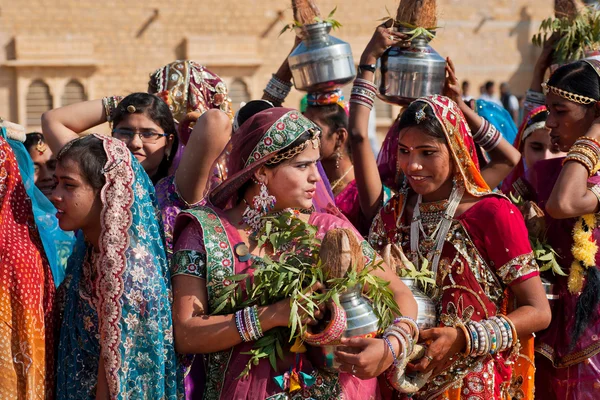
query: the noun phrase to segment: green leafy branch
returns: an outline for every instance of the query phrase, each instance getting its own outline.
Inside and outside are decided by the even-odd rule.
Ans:
[[[419,267],[415,266],[405,255],[401,250],[400,255],[403,266],[403,268],[399,268],[397,271],[401,278],[408,278],[416,280],[419,286],[423,291],[427,291],[430,285],[433,287],[437,284],[433,273],[429,268],[429,261],[424,257],[421,258],[421,266]]]
[[[551,270],[554,274],[562,276],[567,276],[567,275],[560,266],[557,260],[559,256],[553,248],[553,247],[548,244],[546,238],[542,238],[542,240],[529,234],[529,239],[535,258],[538,263],[540,272],[543,272]],[[520,209],[525,205],[526,201],[519,195],[515,196],[510,192],[509,197],[512,203],[516,205]]]
[[[559,38],[555,45],[554,58],[557,63],[564,63],[584,58],[586,50],[598,50],[600,45],[600,11],[592,7],[585,7],[574,19],[566,17],[554,18],[549,18],[541,22],[539,32],[531,38],[534,45],[541,47],[546,43],[553,34],[556,34]]]
[[[317,16],[314,17],[314,23],[329,23],[334,31],[339,28],[343,26],[340,22],[333,18],[333,16],[337,10],[337,5],[329,14],[326,19],[322,19],[321,17]],[[301,28],[305,25],[300,22],[295,20],[294,21],[284,26],[282,30],[280,31],[279,35],[281,35],[287,31],[292,30],[296,28]]]
[[[288,328],[279,328],[268,330],[263,337],[254,343],[253,349],[247,352],[251,357],[240,377],[246,376],[252,367],[259,364],[260,360],[268,358],[272,367],[276,369],[277,356],[283,360],[284,353],[283,349],[289,347],[296,340],[302,337],[306,330],[301,317],[306,316],[313,318],[320,304],[331,301],[339,305],[339,295],[358,285],[367,289],[365,295],[371,302],[382,329],[392,323],[394,316],[400,314],[392,293],[387,282],[370,274],[375,270],[382,268],[381,262],[373,262],[358,273],[354,267],[350,269],[344,278],[328,279],[323,273],[318,252],[321,243],[317,236],[317,228],[288,212],[278,216],[266,216],[264,227],[256,236],[258,246],[271,246],[276,257],[265,257],[255,262],[253,278],[243,274],[231,276],[232,284],[227,287],[216,301],[217,305],[213,313],[231,313],[251,305],[266,306],[284,299],[289,299],[291,308]],[[322,293],[306,291],[317,282],[324,282],[329,289]],[[240,283],[245,280],[244,288]]]

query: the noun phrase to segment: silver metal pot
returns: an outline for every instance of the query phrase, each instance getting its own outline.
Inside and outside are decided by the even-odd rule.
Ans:
[[[346,313],[347,321],[347,327],[342,337],[348,338],[370,336],[374,337],[377,334],[379,321],[373,310],[370,302],[362,296],[362,286],[359,285],[341,295],[340,296],[340,304]],[[315,367],[324,368],[331,371],[339,371],[339,364],[334,361],[334,351],[337,346],[333,345],[326,345],[324,346],[309,346],[308,350],[311,361]]]
[[[417,326],[418,324],[420,330],[432,328],[438,325],[437,322],[437,318],[436,307],[433,301],[424,293],[418,288],[416,280],[412,278],[401,278],[402,282],[410,289],[417,303],[418,307]]]
[[[556,288],[554,284],[553,284],[548,280],[544,278],[541,278],[542,282],[542,284],[546,293],[546,296],[549,301],[558,300],[560,297]]]
[[[442,57],[428,44],[430,39],[422,35],[412,40],[410,48],[392,47],[385,51],[380,60],[380,67],[376,74],[376,83],[379,88],[379,96],[383,101],[394,104],[404,105],[420,97],[436,94],[441,94],[444,86],[446,60]],[[409,29],[400,27],[398,31],[405,32]]]
[[[301,27],[300,37],[304,40],[288,57],[288,62],[292,73],[294,84],[297,90],[310,92],[329,91],[343,86],[353,80],[356,74],[351,48],[348,43],[329,35],[331,24],[327,23],[314,23]]]

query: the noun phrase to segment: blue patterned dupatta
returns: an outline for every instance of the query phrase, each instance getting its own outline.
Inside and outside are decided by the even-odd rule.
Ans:
[[[80,233],[72,256],[69,261],[63,288],[65,299],[58,354],[57,381],[57,399],[94,399],[100,356],[103,357],[110,399],[176,399],[182,391],[182,379],[178,377],[172,330],[170,277],[164,249],[164,237],[153,186],[148,176],[123,143],[107,137],[97,136],[103,143],[108,160],[104,168],[106,182],[101,192],[103,208],[101,212],[102,229],[99,241],[99,252],[95,252]]]

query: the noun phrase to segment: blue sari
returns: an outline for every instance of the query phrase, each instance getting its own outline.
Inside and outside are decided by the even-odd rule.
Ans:
[[[72,256],[69,260],[66,277],[62,288],[65,298],[57,361],[57,399],[95,399],[100,356],[104,362],[105,372],[111,399],[176,399],[183,380],[178,376],[173,337],[170,297],[170,276],[164,248],[164,237],[153,185],[145,172],[122,142],[106,137],[96,136],[103,141],[108,160],[104,168],[106,182],[100,194],[103,206],[101,214],[101,233],[96,253],[80,232]]]

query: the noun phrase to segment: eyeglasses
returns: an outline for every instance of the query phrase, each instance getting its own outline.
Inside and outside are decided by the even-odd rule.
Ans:
[[[112,136],[124,142],[130,142],[134,137],[137,133],[143,143],[153,144],[157,143],[160,138],[170,136],[169,134],[163,133],[159,133],[152,131],[136,131],[128,129],[122,129],[116,128],[112,130]]]

